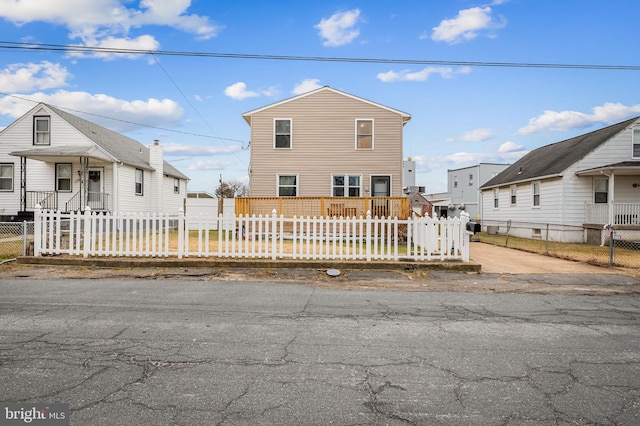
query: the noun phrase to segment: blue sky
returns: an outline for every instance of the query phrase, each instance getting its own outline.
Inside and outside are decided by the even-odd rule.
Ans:
[[[428,193],[446,191],[446,171],[485,162],[510,163],[535,148],[640,115],[640,70],[483,66],[476,63],[495,63],[639,66],[636,16],[640,16],[640,0],[499,0],[488,2],[468,0],[318,1],[98,0],[0,0],[0,128],[5,127],[41,100],[123,133],[147,145],[159,138],[167,159],[191,178],[188,189],[214,192],[220,178],[248,182],[250,128],[241,117],[242,113],[327,85],[413,115],[404,132],[404,155],[417,161],[417,185],[424,185]],[[442,65],[401,63],[304,61],[176,55],[140,55],[15,48],[42,44],[67,45],[165,52],[199,52],[220,54],[442,61]]]

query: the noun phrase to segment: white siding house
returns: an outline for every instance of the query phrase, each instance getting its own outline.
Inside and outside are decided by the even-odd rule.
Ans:
[[[183,207],[186,194],[187,177],[163,159],[162,148],[156,140],[149,148],[134,140],[47,104],[40,103],[0,132],[0,218],[14,219],[32,216],[36,204],[48,209],[64,211],[84,211],[87,206],[94,210],[116,212],[163,212],[175,214]]]
[[[483,226],[493,221],[509,221],[531,223],[529,227],[520,227],[514,232],[525,238],[540,237],[540,224],[554,224],[556,229],[550,237],[556,241],[571,242],[587,242],[591,230],[599,236],[604,224],[610,224],[619,228],[640,229],[640,116],[592,132],[536,149],[525,156],[482,186],[482,212]],[[600,241],[598,236],[593,241]]]

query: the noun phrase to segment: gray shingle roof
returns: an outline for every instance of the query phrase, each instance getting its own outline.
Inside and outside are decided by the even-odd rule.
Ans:
[[[147,169],[152,169],[149,160],[149,149],[141,143],[135,140],[64,111],[48,104],[44,104],[62,118],[115,158],[124,163],[132,166]],[[184,179],[189,178],[166,161],[164,161],[163,170],[167,175]]]
[[[490,180],[484,184],[481,188],[510,184],[514,182],[523,181],[560,174],[569,167],[636,121],[640,117],[636,117],[595,131],[541,147],[532,151]]]

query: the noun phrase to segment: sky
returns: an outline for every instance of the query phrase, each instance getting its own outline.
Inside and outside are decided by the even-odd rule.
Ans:
[[[248,183],[250,129],[241,114],[325,85],[413,115],[404,128],[403,158],[416,160],[416,183],[431,193],[447,191],[447,171],[483,163],[511,164],[531,150],[640,115],[640,61],[638,53],[639,33],[633,17],[640,16],[639,0],[428,0],[217,1],[203,0],[0,0],[0,130],[43,101],[148,144],[159,139],[166,159],[190,178],[188,190],[214,192],[220,179]],[[310,60],[314,58],[333,58],[337,60]]]

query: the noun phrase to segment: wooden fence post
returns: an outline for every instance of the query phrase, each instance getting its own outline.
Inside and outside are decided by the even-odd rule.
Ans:
[[[84,226],[83,233],[84,231],[83,248],[83,257],[86,258],[89,256],[90,247],[92,239],[91,238],[91,210],[90,206],[86,206],[84,213]]]
[[[365,234],[366,256],[366,261],[371,263],[372,257],[371,248],[372,238],[371,233],[372,229],[371,222],[372,216],[370,210],[368,210],[366,216],[366,227]]]
[[[184,209],[181,208],[179,211],[178,220],[178,259],[182,259],[184,250],[184,238],[185,214]]]
[[[36,204],[34,214],[34,250],[33,254],[35,258],[41,255],[41,249],[42,227],[42,208],[40,204]]]

